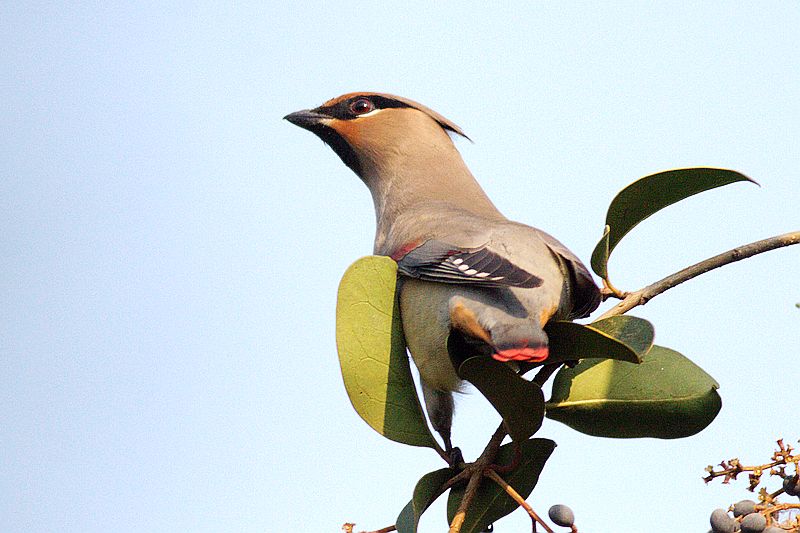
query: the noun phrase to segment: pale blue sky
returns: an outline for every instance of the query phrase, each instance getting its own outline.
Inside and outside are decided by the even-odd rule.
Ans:
[[[384,440],[359,419],[350,406],[341,381],[333,342],[336,284],[348,264],[371,251],[374,217],[367,189],[316,137],[281,120],[287,112],[315,106],[346,91],[375,90],[405,95],[432,107],[463,127],[476,143],[456,143],[496,205],[509,217],[547,230],[588,261],[613,194],[642,175],[674,167],[706,165],[739,169],[763,185],[738,184],[695,197],[648,220],[625,238],[610,262],[613,279],[622,289],[634,289],[705,257],[746,242],[800,228],[800,36],[800,5],[790,2],[619,2],[600,8],[594,2],[482,4],[411,2],[376,5],[362,3],[110,4],[3,3],[0,7],[0,266],[0,531],[244,531],[337,532],[345,520],[370,530],[392,524],[420,476],[442,465],[436,454]],[[800,247],[777,251],[719,270],[662,295],[634,313],[655,323],[658,342],[684,352],[720,382],[724,410],[699,436],[677,441],[596,439],[547,420],[540,434],[559,444],[529,502],[542,513],[554,502],[571,505],[583,532],[706,532],[710,511],[746,496],[744,486],[703,485],[703,467],[724,458],[767,459],[775,438],[800,439],[797,355],[800,344]],[[479,393],[459,398],[454,440],[473,458],[498,421]],[[441,501],[423,517],[423,532],[446,530]],[[517,512],[494,527],[500,533],[530,530],[526,516]]]

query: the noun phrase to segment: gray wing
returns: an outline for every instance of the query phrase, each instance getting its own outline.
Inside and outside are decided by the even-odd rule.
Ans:
[[[566,268],[570,283],[569,282],[572,305],[572,309],[569,315],[571,319],[585,317],[592,313],[599,305],[601,301],[600,291],[588,270],[576,255],[556,239],[543,231],[533,228],[555,255],[559,257]]]
[[[462,249],[445,242],[432,239],[413,249],[400,258],[396,258],[399,272],[410,277],[445,283],[466,284],[487,287],[509,287],[534,288],[542,285],[543,280],[519,267],[497,253],[484,246],[476,249]]]

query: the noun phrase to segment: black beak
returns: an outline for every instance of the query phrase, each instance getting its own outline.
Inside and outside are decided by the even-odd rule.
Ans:
[[[305,129],[310,129],[320,124],[323,120],[332,118],[328,116],[317,112],[313,110],[303,110],[291,113],[282,118],[296,125]]]
[[[354,150],[349,144],[330,123],[334,117],[313,109],[293,112],[282,118],[313,133],[332,148],[345,164],[355,172],[358,176],[362,176],[360,163]]]

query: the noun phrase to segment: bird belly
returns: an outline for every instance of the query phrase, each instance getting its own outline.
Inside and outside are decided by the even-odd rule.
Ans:
[[[406,278],[403,282],[400,291],[400,309],[405,339],[414,362],[419,371],[421,379],[428,387],[441,391],[456,391],[460,389],[461,381],[456,374],[447,351],[447,340],[450,333],[449,302],[454,293],[452,285],[448,285]]]

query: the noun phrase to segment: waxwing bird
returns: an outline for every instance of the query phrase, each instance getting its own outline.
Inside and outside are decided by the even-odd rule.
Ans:
[[[543,231],[506,219],[491,202],[464,163],[449,134],[466,136],[457,125],[430,109],[411,100],[387,94],[364,92],[339,96],[314,109],[291,113],[283,118],[319,136],[361,179],[372,193],[377,223],[373,253],[395,259],[401,278],[399,294],[402,323],[409,350],[420,374],[424,399],[431,423],[444,439],[446,450],[451,451],[450,434],[453,412],[453,392],[459,390],[461,384],[448,353],[448,339],[455,334],[462,341],[450,345],[483,352],[501,361],[544,361],[548,355],[548,340],[543,328],[549,320],[585,317],[598,307],[601,295],[591,276],[579,259],[558,241]]]

